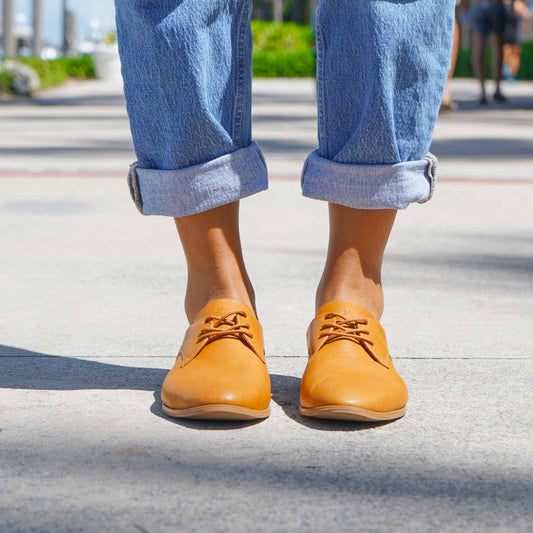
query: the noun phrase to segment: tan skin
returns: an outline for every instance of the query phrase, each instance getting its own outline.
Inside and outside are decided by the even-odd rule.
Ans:
[[[451,64],[447,80],[446,90],[442,100],[442,105],[447,106],[452,110],[457,106],[453,102],[450,85],[450,81],[453,77],[457,61],[458,53],[460,45],[460,30],[459,23],[456,17],[455,22],[453,37],[453,44],[451,56]]]
[[[190,323],[198,313],[208,302],[221,298],[231,298],[242,302],[255,310],[255,298],[254,291],[245,267],[241,245],[239,227],[239,201],[198,214],[174,219],[185,254],[188,270],[188,280],[185,301],[185,310]]]
[[[383,311],[383,293],[381,283],[381,268],[384,251],[396,216],[396,210],[358,210],[334,204],[329,204],[330,229],[329,244],[325,267],[316,293],[316,309],[329,301],[342,299],[352,301],[364,306],[379,320]],[[235,202],[195,215],[174,219],[184,250],[188,267],[188,281],[184,307],[188,318],[191,323],[199,310],[209,302],[224,297],[236,299],[255,309],[255,295],[245,267],[239,233],[239,203]]]

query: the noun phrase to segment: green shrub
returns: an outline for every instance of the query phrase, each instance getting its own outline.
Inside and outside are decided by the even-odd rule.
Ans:
[[[456,66],[454,73],[454,77],[460,78],[471,77],[473,76],[471,56],[471,50],[464,49],[460,49],[458,53],[457,61]]]
[[[533,41],[523,43],[523,46],[521,56],[521,63],[519,71],[516,78],[519,80],[533,80]],[[472,51],[469,49],[460,49],[458,55],[456,68],[454,73],[454,77],[461,78],[474,76],[472,64]],[[487,78],[492,77],[492,56],[490,48],[486,56],[486,72]]]
[[[312,49],[314,40],[314,36],[312,28],[306,25],[301,25],[291,22],[281,23],[259,20],[254,20],[252,23],[252,30],[254,46],[254,51],[292,51],[290,52]]]
[[[13,88],[13,81],[14,81],[11,75],[6,71],[1,69],[1,66],[0,69],[0,94],[6,94],[12,92]]]
[[[63,57],[57,60],[63,62],[64,68],[67,76],[79,79],[89,79],[96,78],[96,75],[92,58],[90,55],[86,55],[78,57]]]
[[[62,84],[66,80],[67,75],[63,66],[59,60],[44,60],[38,57],[18,57],[14,59],[20,63],[25,64],[33,68],[36,72],[41,82],[41,87],[42,89]]]
[[[313,46],[314,40],[313,30],[310,26],[300,25],[291,22],[283,23],[278,23],[260,20],[253,20],[252,29],[254,43],[253,52],[253,76],[258,77],[311,77],[315,75],[315,58]]]
[[[523,47],[521,57],[521,63],[519,71],[516,79],[523,80],[533,80],[533,41],[530,41],[523,44]]]
[[[92,59],[89,55],[77,57],[62,57],[50,60],[45,60],[38,57],[17,57],[16,61],[27,65],[33,68],[37,73],[41,82],[41,88],[47,88],[59,85],[65,82],[68,77],[83,79],[96,78]]]
[[[299,52],[290,52],[270,51],[254,52],[253,57],[253,73],[254,77],[313,77],[315,74],[315,58],[312,51],[303,50]]]

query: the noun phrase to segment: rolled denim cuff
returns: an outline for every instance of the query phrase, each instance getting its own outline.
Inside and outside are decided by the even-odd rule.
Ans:
[[[404,209],[412,202],[424,203],[432,197],[436,179],[437,159],[432,153],[420,160],[387,165],[359,165],[340,163],[320,157],[316,149],[307,157],[302,174],[302,191],[304,196],[354,208],[365,209]]]
[[[128,184],[133,201],[143,215],[159,215],[179,217],[200,213],[238,200],[268,188],[267,167],[259,146],[253,141],[249,146],[201,164],[178,170],[163,170],[140,168],[137,163],[132,163],[128,177]]]

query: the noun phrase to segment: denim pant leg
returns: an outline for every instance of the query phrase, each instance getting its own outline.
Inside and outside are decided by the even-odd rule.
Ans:
[[[127,107],[137,160],[130,169],[129,182],[133,199],[142,213],[180,217],[201,212],[229,203],[267,188],[267,173],[264,159],[257,145],[251,141],[251,57],[252,41],[250,25],[251,1],[246,0],[115,0],[118,41]]]
[[[304,166],[302,177],[303,195],[359,209],[403,209],[413,202],[423,202],[429,200],[434,187],[436,160],[428,151],[435,122],[445,88],[451,53],[455,0],[321,0],[317,20],[317,73],[319,149],[310,154]]]

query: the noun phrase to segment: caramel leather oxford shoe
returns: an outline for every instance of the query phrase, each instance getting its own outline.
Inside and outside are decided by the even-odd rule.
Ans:
[[[384,330],[367,309],[359,305],[346,301],[332,301],[320,308],[308,331],[309,360],[302,378],[300,396],[300,414],[311,417],[363,421],[379,421],[392,420],[402,416],[406,413],[407,389],[404,382],[394,368],[388,351]]]
[[[247,420],[265,418],[270,414],[271,387],[265,359],[262,329],[253,311],[242,303],[231,299],[219,299],[208,304],[200,311],[187,331],[175,364],[166,377],[162,387],[163,412],[173,417],[238,420]]]

